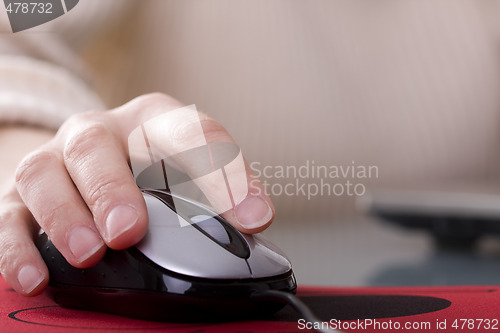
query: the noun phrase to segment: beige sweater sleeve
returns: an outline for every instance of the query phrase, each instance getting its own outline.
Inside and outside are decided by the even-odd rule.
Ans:
[[[0,57],[0,123],[18,123],[34,125],[55,129],[59,127],[65,119],[75,113],[93,109],[99,109],[103,107],[102,103],[96,94],[78,77],[65,68],[46,62],[24,56],[9,55]]]
[[[80,112],[104,108],[104,104],[92,88],[92,76],[77,54],[78,49],[104,27],[119,16],[131,1],[106,1],[87,0],[76,6],[73,10],[51,22],[19,33],[11,33],[7,15],[0,15],[0,72],[0,124],[15,123],[32,125],[56,129],[71,115]]]

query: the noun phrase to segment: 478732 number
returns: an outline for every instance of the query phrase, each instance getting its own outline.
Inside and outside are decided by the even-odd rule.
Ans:
[[[7,13],[11,14],[12,13],[16,14],[20,13],[25,14],[32,14],[36,13],[41,14],[52,14],[52,3],[36,2],[16,2],[14,3],[9,3],[6,9]]]
[[[491,330],[499,330],[499,319],[455,319],[451,327],[455,329],[463,331],[464,330],[476,330],[480,329]]]

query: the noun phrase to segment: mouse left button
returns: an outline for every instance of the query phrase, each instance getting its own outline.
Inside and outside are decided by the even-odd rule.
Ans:
[[[146,235],[135,247],[150,260],[161,267],[177,273],[194,277],[223,279],[242,278],[251,278],[251,273],[245,259],[236,255],[226,247],[231,244],[233,235],[216,220],[199,217],[200,213],[187,214],[183,217],[175,212],[156,198],[148,194],[144,194],[150,222]],[[210,220],[204,223],[202,228],[195,225]],[[194,217],[194,222],[190,219]],[[228,239],[231,240],[228,245]]]
[[[171,194],[160,190],[143,190],[146,204],[154,205],[149,199],[149,195],[155,197],[165,204],[178,215],[179,226],[186,226],[190,225],[206,236],[221,247],[240,258],[245,259],[249,258],[250,254],[249,246],[243,236],[232,226],[217,214],[201,204]],[[176,219],[168,220],[175,223]],[[157,221],[155,218],[153,221]]]

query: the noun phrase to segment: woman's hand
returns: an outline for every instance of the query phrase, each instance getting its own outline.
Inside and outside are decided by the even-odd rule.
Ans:
[[[76,115],[66,121],[53,139],[26,156],[17,168],[14,186],[0,199],[0,271],[12,288],[23,294],[31,296],[40,293],[48,283],[48,271],[34,243],[39,227],[43,228],[57,248],[71,265],[81,268],[91,267],[103,257],[107,247],[119,250],[132,246],[144,236],[148,223],[147,211],[143,197],[131,172],[128,141],[131,132],[149,120],[164,114],[163,120],[154,125],[156,129],[150,138],[157,143],[164,143],[159,149],[167,155],[196,146],[197,127],[189,117],[184,118],[183,113],[167,112],[183,107],[179,102],[163,94],[152,94],[139,97],[116,109],[106,112],[90,112]],[[247,165],[243,161],[244,169],[225,171],[229,183],[238,184],[239,197],[233,200],[231,209],[220,211],[227,221],[240,231],[250,233],[262,231],[272,222],[274,209],[270,200],[264,193],[259,181],[252,176]],[[202,113],[196,113],[207,142],[235,142],[220,124]],[[227,192],[220,191],[220,183],[206,176],[198,185],[214,207],[220,206],[222,194],[227,196]],[[189,163],[175,162],[188,174],[197,174],[196,160],[189,159]],[[244,174],[245,186],[241,186],[242,170]],[[239,182],[231,182],[238,177]]]

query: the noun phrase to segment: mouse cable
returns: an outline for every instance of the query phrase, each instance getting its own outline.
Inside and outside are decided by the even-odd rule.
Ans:
[[[316,317],[312,311],[308,308],[306,304],[301,301],[298,297],[288,292],[273,290],[268,290],[264,291],[260,291],[252,293],[249,297],[254,299],[275,301],[285,304],[289,305],[301,315],[307,322],[314,323],[322,323],[323,321]],[[319,328],[314,330],[321,333],[339,333],[341,331],[329,328],[325,329],[323,328]],[[317,326],[321,326],[321,324]]]

